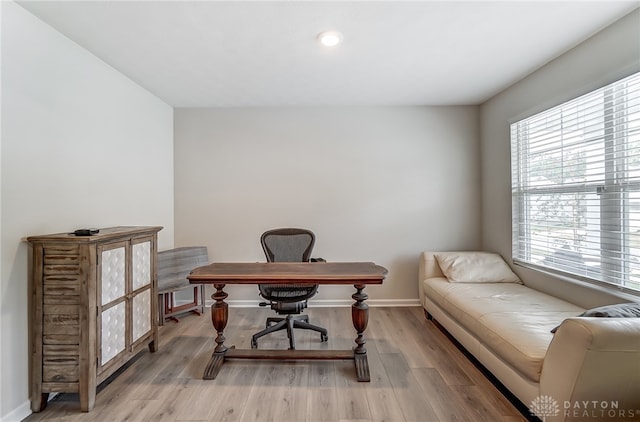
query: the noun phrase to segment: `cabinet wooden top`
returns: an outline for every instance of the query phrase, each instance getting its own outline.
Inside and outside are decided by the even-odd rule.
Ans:
[[[209,284],[260,284],[283,283],[326,284],[381,284],[387,273],[387,269],[371,262],[329,262],[307,263],[271,262],[269,263],[215,263],[194,269],[188,277],[192,284],[204,283]]]
[[[117,226],[119,227],[100,228],[97,234],[89,236],[77,236],[72,233],[61,233],[36,236],[31,236],[26,239],[30,243],[46,243],[50,242],[61,243],[69,242],[78,243],[90,243],[108,241],[133,236],[151,234],[155,234],[164,227],[158,226]]]

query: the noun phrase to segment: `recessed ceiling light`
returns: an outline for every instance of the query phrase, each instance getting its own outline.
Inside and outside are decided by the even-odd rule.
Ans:
[[[341,43],[343,37],[341,33],[336,31],[325,31],[327,32],[322,32],[318,34],[317,38],[321,44],[327,47],[332,47],[336,46]]]

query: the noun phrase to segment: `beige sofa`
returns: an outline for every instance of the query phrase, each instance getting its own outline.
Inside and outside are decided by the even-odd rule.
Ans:
[[[470,278],[458,283],[450,261],[443,261],[443,254],[425,252],[421,255],[419,269],[419,290],[421,303],[428,316],[436,320],[525,405],[536,415],[547,421],[608,420],[640,420],[640,318],[596,318],[576,317],[585,310],[576,305],[527,287],[511,271],[499,255],[495,255],[506,269],[501,273],[493,273],[486,264],[478,265],[466,258],[472,269]],[[513,275],[503,277],[505,270]],[[446,277],[441,267],[441,262],[445,268]],[[554,335],[550,331],[558,326]],[[457,253],[449,253],[454,259]]]

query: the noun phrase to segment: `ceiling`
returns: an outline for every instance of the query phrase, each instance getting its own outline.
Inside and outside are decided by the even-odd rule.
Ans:
[[[592,1],[333,1],[18,1],[20,5],[173,107],[260,107],[283,106],[391,105],[464,105],[481,103],[639,6],[639,1]],[[339,30],[345,39],[342,44],[331,50],[316,42],[317,33],[330,29]]]

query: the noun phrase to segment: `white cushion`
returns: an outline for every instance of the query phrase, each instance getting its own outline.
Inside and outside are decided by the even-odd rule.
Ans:
[[[443,273],[450,282],[491,282],[522,283],[518,276],[513,272],[500,255],[494,253],[482,252],[448,252],[444,253],[436,253],[435,257]]]

